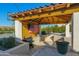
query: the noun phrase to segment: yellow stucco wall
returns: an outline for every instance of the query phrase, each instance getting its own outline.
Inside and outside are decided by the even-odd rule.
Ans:
[[[23,22],[25,23],[22,23],[22,36],[23,38],[27,38],[31,36],[31,37],[35,37],[35,34],[33,33],[29,33],[29,32],[28,28],[27,23]]]

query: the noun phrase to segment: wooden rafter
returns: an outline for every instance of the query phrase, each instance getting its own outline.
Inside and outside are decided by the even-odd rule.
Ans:
[[[65,4],[61,4],[51,5],[50,6],[41,8],[28,11],[16,14],[13,14],[11,15],[12,17],[16,15],[18,16],[20,14],[25,14],[29,15],[32,14],[30,15],[35,14],[42,13],[48,11],[57,10],[58,9],[70,7],[70,5],[73,5],[71,4],[63,3]],[[41,11],[41,12],[40,13],[40,11]]]
[[[61,15],[63,16],[59,16],[51,17],[53,16],[49,17],[42,18],[38,19],[30,20],[25,21],[27,20],[23,21],[29,23],[29,21],[32,21],[33,24],[45,24],[43,23],[50,24],[61,24],[66,23],[71,20],[70,17],[71,19],[71,15]]]
[[[71,16],[73,13],[74,12],[78,12],[79,10],[79,4],[75,5],[77,4],[73,4],[67,3],[69,4],[64,3],[66,4],[57,4],[53,6],[51,5],[47,7],[37,9],[25,12],[12,15],[10,16],[16,20],[17,19],[21,21],[26,20],[27,20],[27,23],[30,19],[31,20],[34,22],[31,23],[36,24],[48,23],[53,24],[59,24],[68,23],[66,22],[70,21]],[[36,20],[37,18],[39,20]],[[34,18],[35,20],[33,21]],[[46,13],[43,13],[44,12]],[[33,14],[34,14],[34,15],[33,16]],[[49,20],[49,21],[48,22],[48,20]]]
[[[79,10],[79,5],[78,7],[79,4],[75,5],[72,6],[71,4],[71,7],[68,7],[68,9],[63,9],[55,11],[43,13],[41,14],[33,15],[29,16],[31,15],[25,17],[26,20],[29,19],[41,18],[45,17],[54,16],[58,16],[62,15],[71,14],[74,12],[78,12]],[[15,20],[17,20],[15,19],[21,20],[25,19],[22,17],[17,18],[19,17],[15,18],[17,17],[14,18],[14,15],[13,17]]]
[[[71,17],[71,15],[62,15],[60,16],[54,16],[65,20],[69,20]]]

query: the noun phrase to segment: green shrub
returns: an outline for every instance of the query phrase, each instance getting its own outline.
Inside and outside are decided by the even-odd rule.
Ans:
[[[41,31],[42,36],[43,35],[46,35],[46,31]]]
[[[57,33],[64,33],[65,31],[65,26],[64,25],[60,27],[59,28],[56,24],[55,26],[47,27],[41,28],[41,31],[44,31]]]
[[[0,41],[0,46],[2,46],[2,42],[3,43],[1,39]]]
[[[4,34],[4,32],[2,31],[0,31],[0,34]]]
[[[3,47],[6,48],[11,48],[15,46],[16,44],[15,38],[11,37],[5,39],[4,37],[3,43]]]

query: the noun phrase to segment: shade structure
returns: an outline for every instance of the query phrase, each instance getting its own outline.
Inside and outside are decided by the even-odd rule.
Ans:
[[[79,34],[77,30],[79,30],[79,28],[77,28],[78,26],[79,24],[77,24],[76,24],[79,18],[79,17],[77,17],[77,20],[76,17],[77,16],[79,16],[79,13],[73,16],[72,16],[73,14],[74,13],[79,12],[79,3],[62,3],[63,4],[48,5],[50,6],[35,9],[28,11],[18,13],[14,14],[12,14],[10,15],[14,21],[18,21],[17,20],[21,22],[22,24],[22,38],[27,37],[25,38],[32,36],[34,36],[35,35],[34,30],[37,32],[37,29],[33,28],[32,29],[31,31],[34,32],[30,34],[29,31],[27,24],[30,23],[31,23],[31,25],[47,24],[68,24],[71,20],[72,22],[72,18],[73,18],[74,21],[73,24],[74,22],[73,26],[74,24],[73,29],[73,38],[72,38],[74,42],[71,43],[73,43],[73,47],[75,51],[79,51],[79,44],[77,44],[79,40],[79,39],[76,38],[79,38],[79,35],[78,37],[77,32]],[[66,29],[66,36],[69,37],[69,29],[67,29],[68,28],[70,27],[68,26],[66,26],[67,31]],[[18,31],[17,35],[19,33]],[[77,25],[77,27],[75,26]],[[75,31],[76,29],[76,33]],[[74,34],[75,33],[77,34]]]
[[[60,4],[50,5],[49,6],[41,8],[35,9],[28,11],[18,13],[9,15],[14,19],[12,20],[26,21],[30,20],[35,24],[39,24],[46,23],[50,24],[48,23],[53,24],[61,24],[68,23],[70,20],[71,16],[74,12],[78,12],[79,10],[79,4],[73,3],[69,4],[71,3],[64,3]]]

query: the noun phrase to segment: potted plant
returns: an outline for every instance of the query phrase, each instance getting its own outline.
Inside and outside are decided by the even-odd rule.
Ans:
[[[66,54],[68,50],[68,48],[69,42],[63,40],[65,39],[63,38],[60,40],[56,41],[57,49],[60,54]]]
[[[31,42],[29,42],[29,47],[30,49],[34,48],[33,41]]]
[[[42,31],[41,33],[42,35],[46,35],[46,31]]]
[[[29,48],[32,49],[34,47],[32,37],[29,37],[29,41],[28,39],[29,44]]]

